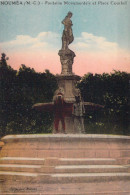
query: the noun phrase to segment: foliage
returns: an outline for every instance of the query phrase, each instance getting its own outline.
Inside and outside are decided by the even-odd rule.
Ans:
[[[8,66],[0,67],[0,86],[1,90],[0,95],[0,103],[1,101],[0,108],[0,137],[7,134],[40,133],[47,133],[51,132],[52,126],[53,114],[45,113],[41,113],[37,111],[32,109],[33,104],[40,102],[48,102],[52,100],[53,94],[57,87],[56,77],[48,71],[44,73],[37,73],[32,69],[22,64],[18,72],[11,69]]]
[[[53,94],[57,87],[56,77],[47,70],[43,73],[39,73],[35,72],[35,70],[25,66],[26,65],[21,65],[19,71],[16,71],[6,64],[4,65],[0,64],[0,137],[8,134],[49,133],[52,131],[53,117],[53,113],[45,113],[36,111],[32,109],[32,105],[39,102],[48,102],[52,101]],[[130,134],[128,130],[129,125],[128,114],[128,104],[129,74],[124,72],[116,71],[114,73],[108,74],[103,73],[102,75],[98,74],[86,74],[77,85],[78,88],[80,88],[84,101],[92,102],[100,104],[105,106],[105,108],[99,111],[93,111],[86,112],[85,119],[86,132],[89,133],[123,134],[128,136]]]
[[[115,71],[113,72],[115,73],[107,74],[103,73],[102,75],[98,74],[92,75],[94,74],[88,74],[84,75],[84,76],[78,84],[79,89],[80,88],[84,101],[92,102],[100,104],[105,106],[103,110],[99,111],[92,112],[86,113],[85,119],[86,127],[86,131],[89,132],[97,133],[118,134],[126,134],[126,135],[130,134],[129,127],[129,118],[128,114],[129,108],[128,102],[129,98],[129,81],[130,75],[125,72]]]

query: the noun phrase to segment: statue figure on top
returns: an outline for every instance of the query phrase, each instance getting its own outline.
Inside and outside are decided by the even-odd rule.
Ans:
[[[72,66],[74,61],[75,53],[71,50],[68,48],[69,44],[71,44],[73,42],[74,38],[72,30],[72,24],[73,26],[71,19],[71,18],[73,14],[70,12],[68,12],[67,16],[66,16],[62,22],[62,23],[64,26],[64,28],[62,36],[62,47],[58,54],[59,54],[62,67],[62,71],[61,74],[64,75],[70,75],[74,74],[72,72]]]
[[[64,28],[62,36],[62,49],[64,50],[68,49],[68,45],[73,42],[74,38],[71,26],[73,25],[71,19],[69,18],[71,18],[73,14],[70,12],[68,12],[67,16],[65,18],[62,22],[63,25],[64,23]]]

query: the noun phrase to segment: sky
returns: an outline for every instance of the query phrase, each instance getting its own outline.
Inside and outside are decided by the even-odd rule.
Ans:
[[[114,0],[116,1],[104,0],[100,1],[96,0],[68,0],[67,3],[86,2],[86,5],[64,5],[64,0],[51,1],[41,0],[37,1],[30,0],[30,5],[24,5],[24,0],[20,1],[23,5],[2,5],[0,0],[0,53],[6,53],[7,57],[9,57],[8,64],[13,68],[18,70],[21,64],[24,64],[29,67],[33,68],[38,72],[43,72],[48,69],[55,74],[61,74],[61,66],[60,59],[57,52],[61,49],[61,39],[64,26],[61,22],[70,10],[73,14],[72,20],[73,26],[74,42],[68,47],[76,53],[73,66],[73,72],[81,76],[89,72],[99,74],[104,72],[109,73],[115,70],[130,72],[130,38],[129,34],[130,25],[129,21],[130,17],[130,0]],[[53,1],[57,3],[57,5],[52,5]],[[39,1],[41,5],[37,5]],[[62,3],[62,5],[58,5],[58,3]],[[104,5],[105,1],[107,5]]]

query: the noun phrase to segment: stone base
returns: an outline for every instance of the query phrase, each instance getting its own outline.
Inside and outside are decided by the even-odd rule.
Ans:
[[[82,131],[75,128],[74,130],[74,119],[72,115],[72,110],[73,104],[75,101],[75,97],[78,93],[79,95],[79,90],[75,87],[76,81],[80,80],[80,76],[71,74],[70,75],[66,74],[68,75],[64,75],[60,74],[62,75],[57,75],[58,87],[58,88],[55,93],[56,93],[61,90],[63,94],[64,100],[66,102],[67,112],[66,110],[64,111],[65,115],[65,130],[67,134],[69,133],[80,134],[78,133],[83,133]],[[62,132],[62,128],[60,124],[59,125],[59,131]],[[55,129],[54,132],[55,134]]]
[[[61,74],[64,74],[62,75],[67,74],[72,74],[72,68],[73,62],[75,55],[75,53],[69,49],[64,50],[62,49],[61,49],[58,54],[60,56],[60,60],[62,65],[62,69]]]
[[[68,134],[83,134],[85,133],[84,126],[84,121],[82,124],[81,121],[78,120],[76,123],[75,119],[76,120],[73,116],[67,116],[64,118],[65,124],[65,133]],[[64,133],[64,130],[63,132],[61,121],[59,123],[59,129],[58,127],[59,133]],[[56,133],[55,128],[53,128],[53,132],[54,134]]]
[[[130,157],[130,137],[128,136],[120,136],[102,135],[70,134],[65,135],[61,134],[53,135],[46,135],[34,134],[32,135],[9,135],[2,138],[2,142],[4,142],[4,144],[0,153],[0,157],[33,157],[31,158],[37,157],[41,158],[48,157],[77,158],[112,158]]]
[[[64,90],[64,99],[66,102],[73,103],[75,102],[75,96],[77,92],[77,90],[75,86],[76,82],[79,80],[80,80],[81,77],[77,75],[69,74],[71,75],[57,75],[56,78],[57,76],[58,86],[59,88],[63,88]]]
[[[130,187],[129,183],[130,177],[130,137],[126,136],[95,135],[65,135],[59,134],[61,135],[11,135],[3,137],[2,140],[4,144],[0,153],[0,193],[2,194],[49,194],[57,194],[55,195],[64,194],[88,194],[117,195],[130,194]]]

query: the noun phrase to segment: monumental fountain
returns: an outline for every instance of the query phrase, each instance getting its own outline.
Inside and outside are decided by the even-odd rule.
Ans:
[[[79,133],[83,133],[85,132],[84,127],[84,122],[83,118],[85,111],[85,109],[98,109],[103,107],[103,106],[96,104],[88,102],[83,102],[80,91],[76,86],[77,81],[81,80],[80,76],[74,74],[72,70],[72,68],[74,61],[75,53],[71,50],[69,48],[69,44],[73,43],[74,38],[72,29],[72,25],[73,25],[71,20],[72,14],[70,11],[61,23],[64,25],[64,28],[62,36],[62,47],[58,54],[60,56],[61,68],[61,74],[56,76],[57,78],[58,85],[58,89],[56,90],[53,98],[53,102],[47,103],[39,103],[34,105],[33,108],[44,111],[54,111],[54,126],[53,133],[57,133],[61,132],[66,133],[73,133],[75,134]],[[58,123],[61,122],[61,124]]]

